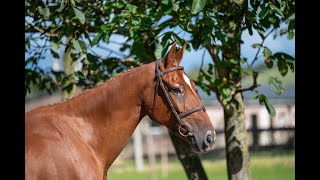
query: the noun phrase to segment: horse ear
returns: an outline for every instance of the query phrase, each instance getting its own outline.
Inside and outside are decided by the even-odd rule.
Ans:
[[[184,44],[179,50],[176,54],[174,60],[175,58],[175,60],[179,65],[182,59],[183,55],[183,54],[186,48],[187,44],[187,42],[184,43]]]
[[[176,51],[176,42],[174,42],[169,51],[165,56],[163,59],[164,59],[164,66],[166,67],[174,62],[175,55]]]

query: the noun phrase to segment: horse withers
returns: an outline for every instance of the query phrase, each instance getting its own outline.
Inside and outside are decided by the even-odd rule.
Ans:
[[[127,71],[73,98],[62,103],[41,107],[26,113],[25,124],[25,178],[34,180],[43,179],[85,179],[105,179],[109,168],[128,142],[135,129],[143,117],[147,115],[154,121],[165,126],[173,133],[189,143],[193,151],[199,153],[212,151],[215,141],[215,130],[195,90],[195,85],[188,77],[181,66],[179,66],[186,44],[176,53],[176,43],[174,43],[165,57],[154,62]]]

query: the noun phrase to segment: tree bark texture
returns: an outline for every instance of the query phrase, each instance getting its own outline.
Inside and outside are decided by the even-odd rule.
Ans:
[[[64,71],[66,75],[69,75],[74,73],[75,67],[75,62],[73,62],[71,55],[71,51],[68,51],[70,52],[64,54],[63,61]],[[66,90],[62,91],[64,92],[64,100],[70,99],[71,98],[75,95],[76,91],[76,86],[77,85],[73,84],[70,92],[69,92]],[[70,41],[71,37],[69,37],[67,41],[68,42]]]
[[[247,138],[247,134],[245,125],[244,102],[243,97],[241,93],[237,93],[229,103],[224,106],[225,133],[226,149],[227,162],[228,178],[230,180],[251,180],[251,174],[249,166],[249,155]]]
[[[176,153],[186,173],[189,180],[208,180],[208,178],[201,163],[199,156],[193,153],[192,152],[189,144],[183,140],[176,136],[170,132],[170,136],[176,151]]]

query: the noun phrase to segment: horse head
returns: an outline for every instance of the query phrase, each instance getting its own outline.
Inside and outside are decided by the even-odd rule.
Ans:
[[[191,146],[193,151],[198,153],[201,152],[207,152],[212,150],[215,142],[216,133],[214,127],[199,98],[196,91],[194,82],[190,80],[184,71],[182,66],[179,66],[186,47],[186,43],[176,53],[176,43],[174,43],[164,58],[158,60],[155,64],[155,86],[153,86],[154,91],[149,91],[148,98],[148,102],[153,102],[148,104],[147,108],[148,116],[154,121],[165,126],[173,133],[189,143]],[[152,96],[150,92],[153,92],[154,96]]]

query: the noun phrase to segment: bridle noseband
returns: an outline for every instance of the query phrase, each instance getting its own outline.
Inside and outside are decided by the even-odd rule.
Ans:
[[[155,88],[153,104],[152,110],[152,114],[154,114],[154,109],[156,100],[156,96],[158,93],[158,87],[160,86],[164,94],[168,104],[169,104],[171,110],[175,116],[179,124],[179,128],[178,130],[180,134],[181,135],[186,137],[187,136],[193,136],[192,130],[190,125],[187,123],[182,121],[181,119],[191,114],[202,110],[206,111],[205,107],[203,106],[198,106],[192,109],[185,112],[178,113],[174,107],[174,106],[169,97],[169,95],[167,91],[164,86],[162,79],[162,76],[171,72],[178,70],[182,70],[185,68],[181,66],[174,67],[167,70],[161,73],[160,66],[161,59],[160,59],[156,61],[155,66],[155,82],[156,80]],[[181,127],[183,126],[187,126],[188,133],[187,134],[183,134],[181,131]]]

